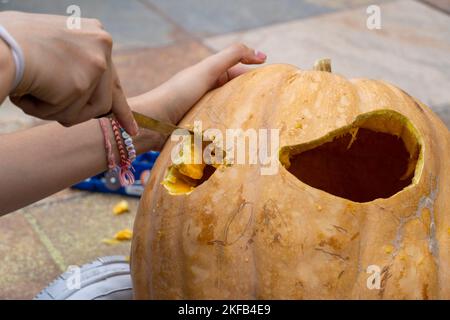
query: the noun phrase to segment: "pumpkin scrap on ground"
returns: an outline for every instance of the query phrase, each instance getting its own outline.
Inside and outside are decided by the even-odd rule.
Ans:
[[[118,231],[114,236],[114,239],[121,241],[130,240],[132,239],[132,232],[129,228]]]
[[[442,121],[427,107],[400,89],[383,81],[363,79],[346,79],[333,73],[325,60],[314,70],[300,70],[290,65],[270,65],[249,71],[207,94],[192,108],[179,125],[187,127],[200,119],[204,129],[215,128],[223,131],[228,128],[255,129],[279,129],[278,171],[271,175],[261,175],[262,164],[234,164],[206,175],[207,166],[192,171],[176,168],[170,160],[175,141],[168,141],[157,160],[141,200],[134,227],[131,260],[134,296],[142,299],[450,299],[450,243],[448,234],[450,223],[450,133]],[[369,280],[378,277],[381,286],[374,288]]]
[[[132,239],[132,235],[133,233],[130,229],[126,228],[126,229],[121,230],[116,233],[113,238],[111,238],[103,239],[102,242],[106,244],[112,245],[120,243],[122,241],[128,241]]]
[[[115,215],[119,215],[124,213],[129,212],[129,204],[126,200],[122,200],[116,204],[113,208],[113,212]]]
[[[104,238],[106,239],[102,239],[102,243],[110,245],[115,245],[120,243],[121,242],[113,238]]]

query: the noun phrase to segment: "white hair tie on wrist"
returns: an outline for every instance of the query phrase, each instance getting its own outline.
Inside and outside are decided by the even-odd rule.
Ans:
[[[12,86],[11,93],[18,85],[23,77],[25,64],[24,57],[22,50],[20,46],[4,27],[0,24],[0,39],[3,39],[10,48],[11,48],[13,57],[15,64],[15,78]]]

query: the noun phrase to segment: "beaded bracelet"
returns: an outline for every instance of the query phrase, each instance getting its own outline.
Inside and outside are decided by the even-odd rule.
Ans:
[[[119,152],[120,160],[120,172],[119,176],[120,182],[122,186],[132,185],[135,180],[132,170],[135,171],[131,164],[132,158],[129,157],[128,151],[125,146],[122,138],[122,134],[121,129],[124,129],[120,126],[119,122],[112,118],[110,119],[113,131],[114,136],[117,146]],[[123,130],[128,137],[131,141],[132,146],[132,140],[130,136]],[[134,153],[130,154],[135,156],[135,150]],[[134,145],[133,148],[130,152],[134,150]]]
[[[120,128],[121,134],[127,150],[128,154],[128,158],[130,161],[131,162],[135,160],[136,156],[136,151],[134,146],[133,141],[130,135],[121,127]]]

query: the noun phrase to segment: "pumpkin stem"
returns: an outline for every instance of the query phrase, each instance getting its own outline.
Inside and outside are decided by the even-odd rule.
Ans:
[[[332,72],[331,67],[331,59],[327,58],[323,58],[318,60],[314,63],[313,70],[318,71]]]

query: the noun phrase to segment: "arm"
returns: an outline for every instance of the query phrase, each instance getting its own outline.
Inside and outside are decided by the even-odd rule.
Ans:
[[[0,188],[0,215],[10,212],[54,193],[86,178],[99,173],[107,169],[107,165],[102,132],[97,120],[92,120],[69,128],[65,128],[56,123],[40,126],[27,130],[2,136],[0,140],[0,148],[2,155],[0,170],[2,181]],[[181,72],[159,87],[145,94],[128,100],[129,105],[135,110],[161,120],[177,123],[191,106],[210,89],[216,87],[218,80],[221,84],[230,77],[239,75],[235,68],[228,69],[238,62],[251,63],[262,63],[266,58],[241,45],[236,45],[206,59],[202,62]],[[159,134],[145,130],[141,130],[134,140],[138,154],[151,149],[159,151],[166,139]],[[111,143],[115,146],[111,133]]]
[[[0,172],[2,179],[0,197],[0,215],[12,211],[41,199],[93,175],[106,170],[107,166],[103,135],[97,120],[90,120],[81,124],[66,128],[57,123],[53,123],[2,136],[0,142],[0,149],[2,153]],[[157,150],[161,148],[164,138],[158,134],[143,129],[134,139],[135,144],[138,154],[152,149]],[[148,103],[162,103],[161,98],[155,95],[147,95],[144,102],[138,97],[129,100],[131,107],[136,110],[158,118],[165,118],[157,109],[153,111],[142,107]],[[115,141],[110,128],[111,143],[115,147]],[[119,158],[116,148],[114,148],[117,160]]]

